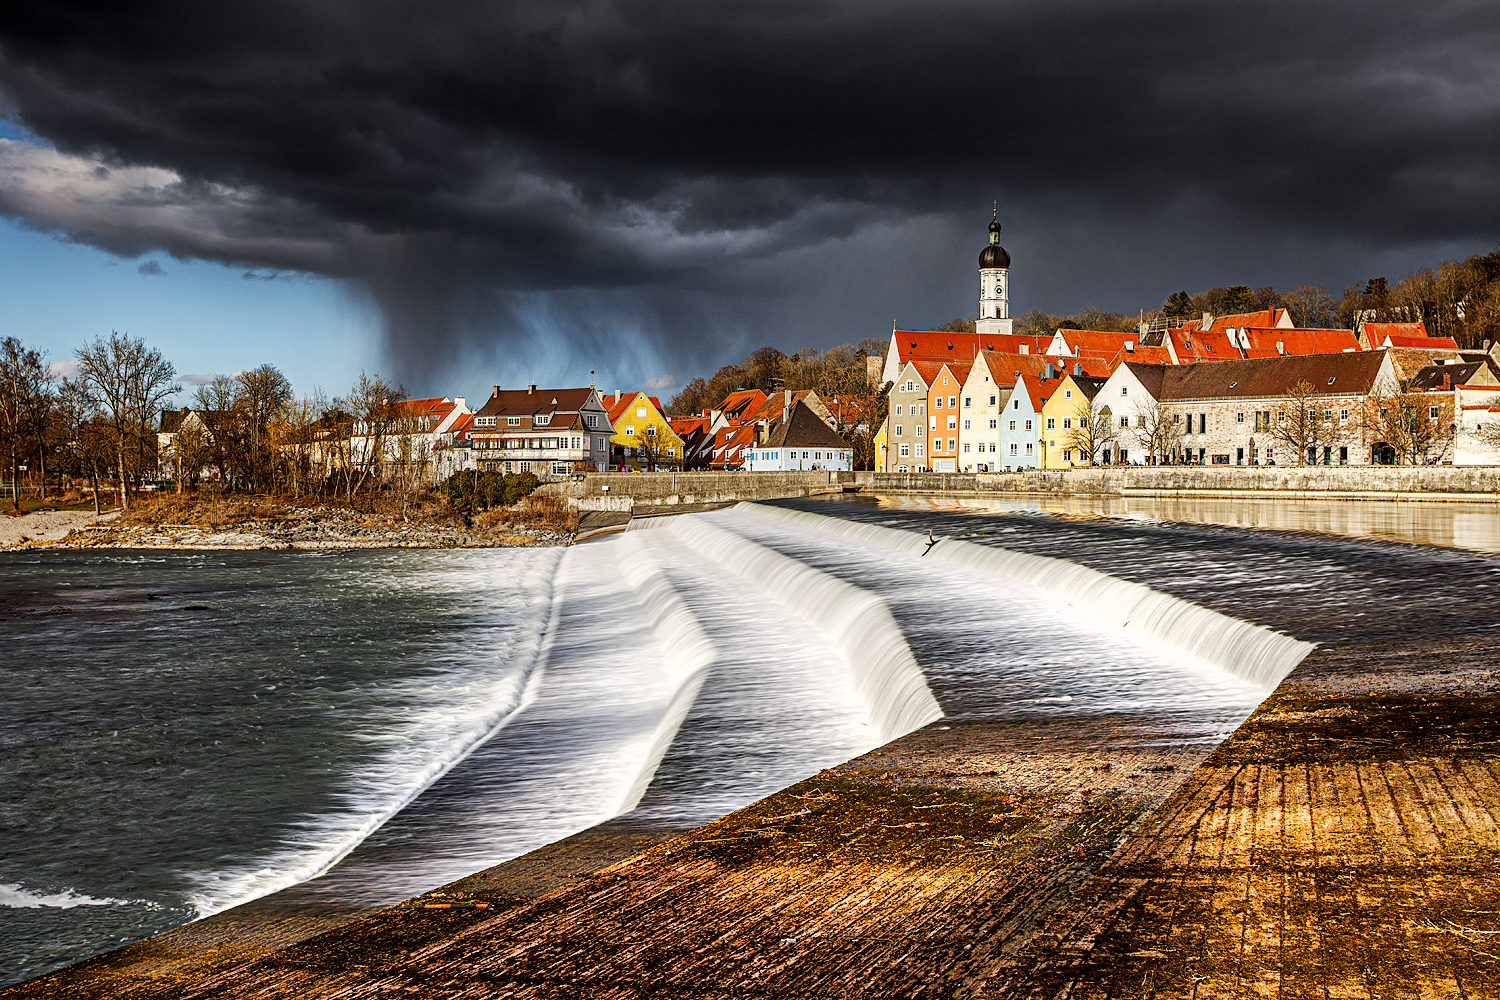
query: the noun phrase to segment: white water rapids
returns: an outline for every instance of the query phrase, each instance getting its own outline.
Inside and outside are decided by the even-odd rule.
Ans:
[[[1312,646],[1072,563],[907,532],[773,507],[743,505],[720,512],[638,520],[627,533],[574,547],[560,561],[546,636],[523,673],[526,692],[484,742],[456,742],[436,781],[312,886],[345,899],[391,902],[529,851],[615,816],[677,828],[699,824],[944,716],[1146,714],[1184,740],[1209,739],[1235,726]],[[390,808],[371,800],[370,816]]]

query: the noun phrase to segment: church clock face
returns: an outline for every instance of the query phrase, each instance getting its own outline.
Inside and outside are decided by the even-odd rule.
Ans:
[[[1002,294],[1003,290],[1003,282],[998,280],[997,280],[995,284],[994,289],[996,295]]]

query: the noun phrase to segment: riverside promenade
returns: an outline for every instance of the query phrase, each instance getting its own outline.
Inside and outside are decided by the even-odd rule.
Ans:
[[[1255,532],[1176,529],[1093,520],[965,518],[964,528],[1006,527],[1006,547],[1056,552],[1320,644],[1239,729],[1216,746],[1165,742],[1148,717],[1045,722],[966,718],[943,720],[704,827],[664,840],[619,829],[587,834],[239,965],[195,954],[98,960],[13,988],[0,996],[379,997],[913,997],[1500,996],[1500,713],[1500,565],[1462,553]],[[898,513],[914,529],[941,522]]]

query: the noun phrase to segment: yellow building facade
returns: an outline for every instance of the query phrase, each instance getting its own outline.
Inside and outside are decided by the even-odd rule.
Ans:
[[[610,441],[610,469],[620,471],[680,470],[683,466],[684,443],[672,428],[656,400],[643,392],[610,394],[603,397],[613,429]]]
[[[874,454],[874,471],[882,473],[887,471],[888,423],[888,417],[882,423],[873,440]]]
[[[1087,447],[1080,447],[1086,426],[1090,418],[1090,405],[1097,395],[1105,379],[1068,374],[1058,383],[1044,403],[1041,410],[1040,445],[1040,469],[1065,469],[1091,465],[1099,455],[1097,446],[1095,456],[1089,456]]]

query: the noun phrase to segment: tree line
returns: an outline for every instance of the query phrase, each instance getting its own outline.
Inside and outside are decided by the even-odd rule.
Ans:
[[[0,446],[14,509],[21,510],[22,485],[29,483],[43,498],[70,479],[91,484],[96,510],[101,506],[101,488],[114,494],[123,509],[143,484],[173,481],[179,492],[206,479],[218,490],[303,495],[345,495],[406,484],[415,489],[428,456],[407,455],[415,418],[398,405],[407,396],[403,387],[378,375],[361,374],[346,396],[328,399],[320,391],[299,400],[285,376],[271,363],[230,376],[218,375],[194,389],[184,413],[171,411],[166,404],[183,389],[174,365],[143,339],[114,332],[88,342],[73,353],[72,375],[62,376],[42,352],[13,337],[0,338]],[[170,431],[170,445],[159,449],[158,431]]]

